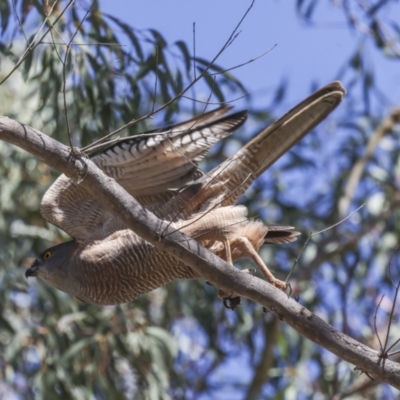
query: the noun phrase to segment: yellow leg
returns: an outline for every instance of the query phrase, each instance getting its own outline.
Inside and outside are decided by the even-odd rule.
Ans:
[[[232,266],[233,264],[231,252],[231,248],[229,240],[225,238],[223,241],[224,247],[225,249],[227,262],[229,262]]]
[[[224,237],[223,244],[225,249],[226,257],[227,262],[233,265],[232,259],[231,250],[229,239],[225,238]],[[227,299],[237,297],[237,294],[235,297],[234,294],[232,292],[229,294],[220,289],[219,289],[218,293],[218,297],[221,299]]]
[[[244,237],[236,239],[235,246],[239,242],[238,248],[240,249],[242,258],[247,256],[252,258],[255,262],[268,281],[275,286],[280,289],[285,290],[288,286],[287,282],[282,281],[275,278],[269,269],[263,261],[259,255],[253,247],[248,239]]]

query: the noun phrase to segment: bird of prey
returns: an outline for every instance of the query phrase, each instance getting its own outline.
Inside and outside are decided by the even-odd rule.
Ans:
[[[259,248],[265,243],[287,243],[296,240],[297,233],[287,226],[267,226],[262,221],[247,220],[247,208],[234,204],[255,179],[330,113],[341,101],[346,91],[339,82],[333,82],[314,93],[257,135],[234,155],[208,173],[203,172],[196,166],[213,144],[229,135],[246,121],[246,112],[229,113],[230,108],[225,106],[182,123],[119,142],[91,157],[94,163],[116,181],[141,203],[159,217],[199,242],[220,257],[232,263],[239,258],[248,257],[252,258],[270,283],[284,290],[288,285],[274,277],[258,254]],[[41,205],[41,213],[46,220],[67,232],[74,239],[52,247],[43,252],[26,271],[26,277],[34,276],[54,287],[89,303],[108,305],[124,303],[176,279],[201,279],[198,273],[174,257],[159,250],[126,227],[124,222],[116,217],[88,192],[62,174],[44,195]]]

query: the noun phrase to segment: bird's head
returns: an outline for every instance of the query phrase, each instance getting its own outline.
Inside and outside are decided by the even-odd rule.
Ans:
[[[36,277],[56,288],[63,291],[68,291],[70,283],[69,275],[71,262],[71,259],[77,246],[75,240],[57,245],[46,250],[36,258],[30,268],[27,269],[25,273],[26,278],[31,277]]]

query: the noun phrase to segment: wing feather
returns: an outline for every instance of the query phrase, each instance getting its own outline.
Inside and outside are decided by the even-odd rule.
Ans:
[[[160,218],[165,218],[168,211],[175,210],[186,190],[165,204],[181,188],[191,183],[202,174],[196,166],[214,143],[229,135],[246,120],[247,112],[226,115],[230,107],[222,107],[180,124],[163,129],[150,132],[137,138],[123,140],[92,156],[92,160],[111,177],[115,179],[131,194],[145,205],[150,205]],[[333,82],[311,95],[258,135],[237,153],[194,184],[205,188],[196,199],[196,203],[213,205],[215,198],[224,196],[223,206],[234,204],[250,183],[321,121],[339,104],[346,91],[339,82]],[[125,225],[104,208],[96,199],[78,185],[61,175],[46,193],[42,200],[41,211],[44,218],[64,230],[80,242],[103,238],[120,229],[124,229]],[[271,227],[265,239],[265,243],[280,243],[293,241],[297,233],[289,229],[276,231]]]
[[[223,107],[173,126],[150,132],[138,138],[124,140],[92,156],[92,160],[107,174],[115,179],[131,194],[147,205],[166,201],[172,197],[176,190],[198,178],[202,174],[197,168],[197,162],[203,158],[212,145],[229,135],[245,121],[248,112],[243,111],[226,116],[230,107]],[[41,202],[41,213],[46,220],[62,229],[79,241],[84,242],[101,239],[118,230],[125,229],[125,224],[108,211],[88,192],[62,174],[46,192]]]
[[[228,116],[224,116],[231,108],[223,107],[216,110],[182,123],[160,130],[147,132],[145,136],[125,140],[116,144],[92,157],[92,160],[110,176],[116,179],[128,192],[136,197],[159,193],[167,189],[175,189],[190,182],[192,178],[188,172],[196,173],[198,163],[213,145],[223,138],[228,136],[244,122],[247,116],[247,112],[239,112]],[[172,186],[177,179],[180,186]],[[180,180],[184,175],[187,181]],[[160,190],[155,190],[156,185]]]

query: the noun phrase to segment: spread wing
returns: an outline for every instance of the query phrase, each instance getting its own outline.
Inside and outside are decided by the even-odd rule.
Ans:
[[[234,204],[246,190],[250,184],[312,129],[328,116],[340,103],[346,92],[340,82],[332,82],[309,96],[279,119],[258,134],[235,154],[223,162],[200,179],[195,184],[188,187],[163,205],[163,211],[166,215],[182,208],[176,204],[191,190],[192,194],[190,203],[185,199],[185,212],[189,214],[201,205],[201,212],[206,212],[217,206],[228,206]]]
[[[244,122],[247,116],[246,110],[228,116],[224,116],[231,108],[223,107],[173,126],[145,133],[136,138],[122,141],[95,155],[92,159],[106,174],[114,178],[132,195],[138,199],[142,198],[142,203],[149,204],[159,201],[159,194],[164,194],[167,190],[172,197],[174,189],[178,189],[198,178],[201,174],[197,167],[198,163],[213,145],[223,138],[228,136]]]
[[[152,204],[171,198],[176,190],[198,178],[202,174],[197,168],[197,164],[214,144],[223,138],[228,136],[244,122],[247,116],[245,111],[226,116],[230,107],[222,107],[180,124],[140,135],[136,138],[123,140],[100,152],[94,154],[91,158],[106,174],[112,177],[132,195],[145,205]],[[79,241],[98,240],[117,230],[126,228],[124,224],[108,211],[88,192],[62,174],[48,190],[43,197],[41,205],[41,213],[46,220],[62,229]]]

